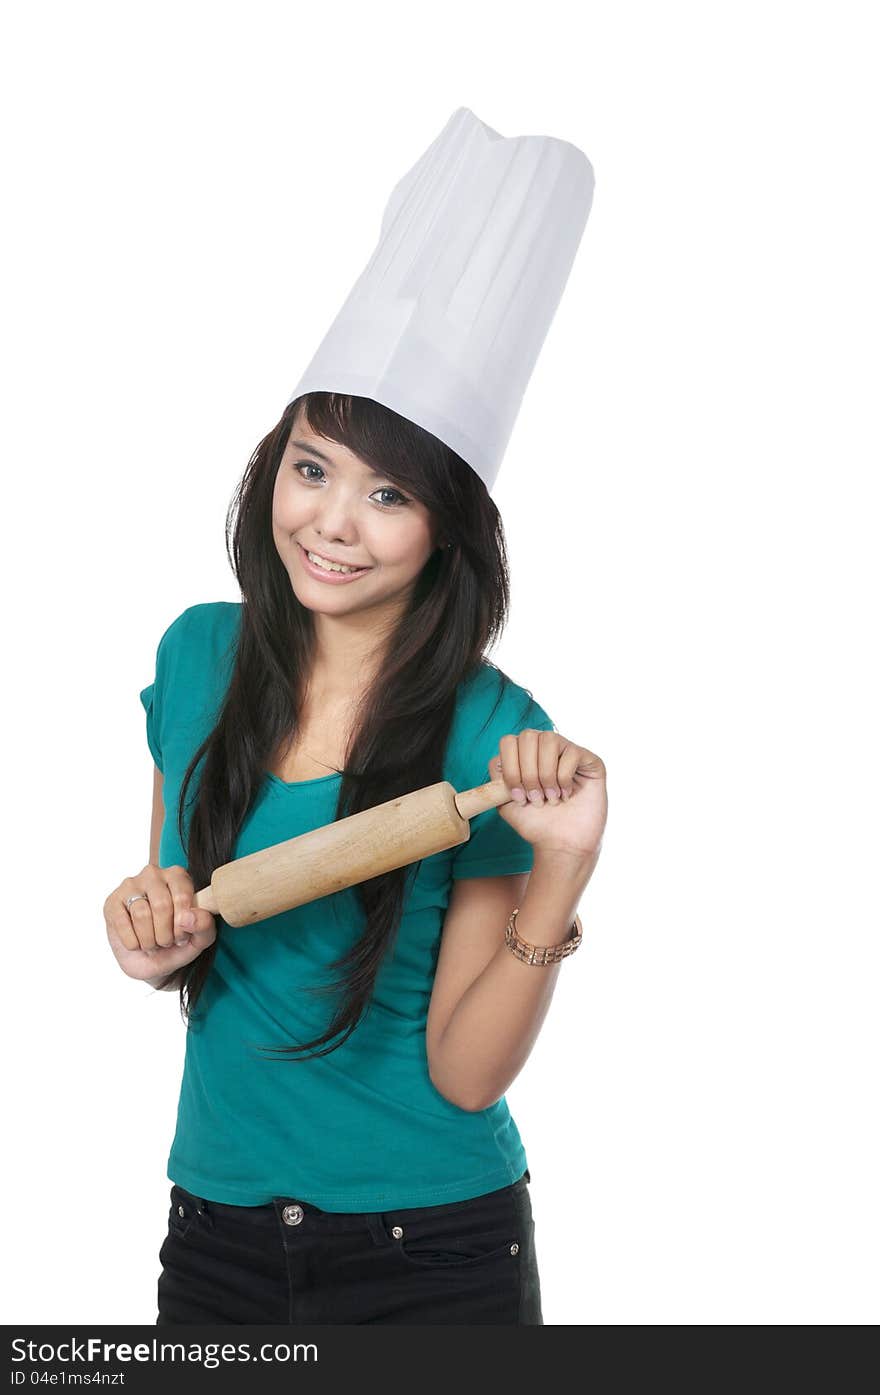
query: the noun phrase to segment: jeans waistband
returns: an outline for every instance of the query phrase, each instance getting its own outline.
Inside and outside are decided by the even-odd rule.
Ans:
[[[293,1195],[273,1197],[272,1202],[257,1206],[242,1206],[218,1202],[202,1197],[175,1183],[172,1188],[184,1202],[208,1217],[229,1218],[256,1227],[275,1227],[284,1208],[293,1205],[301,1207],[305,1218],[320,1218],[322,1229],[337,1231],[355,1230],[363,1227],[368,1218],[391,1216],[400,1220],[437,1217],[454,1214],[458,1211],[510,1197],[515,1199],[526,1187],[531,1179],[531,1172],[527,1169],[515,1182],[471,1198],[423,1207],[403,1208],[386,1207],[374,1212],[335,1212],[326,1210]]]

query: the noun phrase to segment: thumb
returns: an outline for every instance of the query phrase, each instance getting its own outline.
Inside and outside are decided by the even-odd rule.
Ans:
[[[210,912],[191,904],[181,915],[175,929],[176,943],[181,944],[195,943],[204,948],[216,938],[216,924],[214,915]]]
[[[216,919],[212,913],[204,909],[193,907],[192,912],[195,918],[194,924],[189,932],[194,942],[204,947],[216,938]]]

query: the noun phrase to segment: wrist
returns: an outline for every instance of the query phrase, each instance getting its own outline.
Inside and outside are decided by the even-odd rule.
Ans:
[[[560,877],[567,881],[586,885],[595,869],[600,853],[600,848],[587,852],[558,848],[547,848],[535,847],[534,853],[532,877],[536,872]]]
[[[570,923],[566,920],[565,931],[548,934],[554,922],[540,918],[537,927],[528,938],[522,934],[518,923],[519,909],[514,909],[509,919],[505,935],[505,946],[519,958],[530,965],[541,965],[561,962],[578,948],[583,939],[583,928],[578,912],[574,912]],[[527,910],[524,903],[522,910]]]
[[[537,946],[555,946],[566,939],[574,922],[580,901],[598,858],[598,853],[588,856],[566,850],[543,850],[536,848],[532,870],[521,901],[517,921],[517,932],[524,941]]]
[[[164,979],[168,977],[167,973],[162,975],[153,976],[142,981],[147,983],[154,990],[159,991]],[[176,988],[177,985],[166,984],[166,992]]]

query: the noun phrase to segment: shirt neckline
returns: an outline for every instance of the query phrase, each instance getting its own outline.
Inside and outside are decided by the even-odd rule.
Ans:
[[[342,778],[340,772],[334,772],[328,775],[321,777],[314,777],[306,780],[290,781],[286,781],[269,771],[264,771],[268,780],[284,789],[294,789],[304,786],[312,785],[332,780],[337,780]]]

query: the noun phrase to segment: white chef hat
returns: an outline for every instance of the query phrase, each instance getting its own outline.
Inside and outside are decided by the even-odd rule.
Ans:
[[[502,137],[466,107],[459,107],[429,147],[392,190],[383,216],[378,244],[288,401],[313,390],[370,397],[435,435],[467,461],[491,491],[531,374],[562,294],[590,212],[594,185],[593,166],[578,146],[547,136]]]

